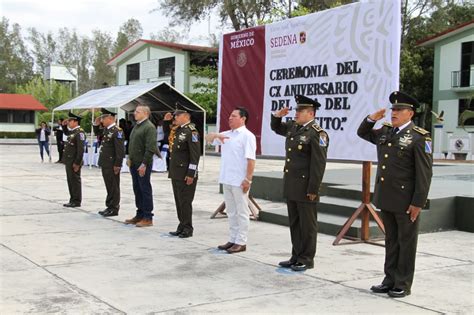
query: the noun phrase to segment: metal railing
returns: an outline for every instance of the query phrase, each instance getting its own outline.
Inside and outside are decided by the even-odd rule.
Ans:
[[[453,71],[452,70],[451,77],[451,84],[452,88],[453,88],[474,87],[474,69],[469,69],[471,70]]]

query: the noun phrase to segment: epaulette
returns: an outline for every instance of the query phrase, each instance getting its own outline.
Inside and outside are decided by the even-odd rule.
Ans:
[[[426,130],[420,127],[416,126],[414,126],[413,129],[415,131],[421,134],[421,135],[425,135],[429,134],[429,131]]]
[[[197,130],[194,124],[191,123],[186,126],[186,127],[190,129],[192,131],[196,131]]]
[[[120,131],[124,130],[120,127],[118,126],[114,126]]]
[[[393,127],[391,123],[389,122],[385,122],[381,125],[388,127]]]
[[[324,131],[319,125],[315,124],[314,123],[311,127],[317,131],[319,133],[323,131]]]

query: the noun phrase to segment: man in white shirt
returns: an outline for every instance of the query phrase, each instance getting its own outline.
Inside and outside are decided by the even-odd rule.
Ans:
[[[245,251],[246,247],[249,224],[248,192],[251,184],[255,166],[256,154],[256,136],[245,127],[249,117],[247,109],[238,106],[229,116],[229,124],[230,130],[220,133],[211,133],[206,136],[207,141],[221,146],[221,165],[219,183],[223,185],[224,198],[227,210],[229,221],[229,240],[226,244],[218,246],[218,249],[225,250],[230,254]]]

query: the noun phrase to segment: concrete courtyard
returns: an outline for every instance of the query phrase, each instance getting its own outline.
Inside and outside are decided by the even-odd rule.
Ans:
[[[155,208],[154,227],[140,228],[124,225],[122,221],[133,216],[135,209],[130,174],[121,174],[122,198],[121,210],[118,217],[104,218],[96,213],[104,208],[105,189],[99,168],[83,168],[83,202],[80,208],[65,208],[61,205],[69,200],[63,164],[41,163],[36,145],[0,145],[0,314],[47,313],[74,314],[227,313],[300,313],[329,314],[333,313],[424,314],[437,313],[474,314],[474,239],[472,233],[452,231],[420,235],[415,278],[411,296],[396,300],[383,294],[370,293],[370,285],[381,283],[383,272],[384,247],[365,244],[331,246],[335,236],[319,234],[315,268],[300,274],[276,267],[278,262],[289,258],[291,245],[288,227],[251,221],[247,252],[229,255],[217,250],[216,246],[227,241],[227,219],[208,219],[223,199],[218,190],[219,157],[206,157],[199,179],[194,205],[194,238],[181,239],[168,236],[168,232],[176,228],[177,222],[171,185],[165,173],[152,173]],[[282,170],[283,160],[257,160],[257,171]],[[359,165],[328,163],[330,169],[360,168]],[[268,201],[258,200],[264,209]],[[472,166],[466,166],[466,172],[472,172]]]

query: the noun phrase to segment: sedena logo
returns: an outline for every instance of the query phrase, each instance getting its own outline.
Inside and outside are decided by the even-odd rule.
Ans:
[[[306,42],[306,33],[307,32],[303,31],[298,34],[291,34],[279,36],[274,37],[270,39],[270,48],[275,48],[287,46],[294,45],[298,44],[298,37],[300,43],[303,44]]]
[[[306,42],[306,33],[307,32],[303,31],[299,33],[300,37],[300,43],[303,44]]]

